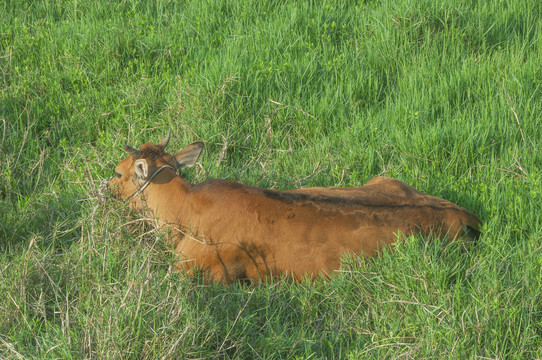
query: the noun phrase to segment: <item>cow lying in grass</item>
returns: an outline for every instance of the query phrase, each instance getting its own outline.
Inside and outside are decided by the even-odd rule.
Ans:
[[[149,210],[158,221],[171,229],[171,240],[175,253],[179,255],[178,268],[201,269],[213,280],[229,283],[244,279],[264,279],[274,276],[286,275],[298,279],[308,275],[328,274],[339,268],[341,258],[346,252],[371,257],[382,247],[397,241],[399,233],[403,236],[416,235],[455,239],[477,237],[480,220],[471,212],[443,199],[427,195],[398,180],[385,177],[374,177],[365,186],[352,188],[311,188],[288,191],[267,190],[224,180],[210,180],[200,184],[191,184],[176,174],[179,168],[194,166],[204,147],[203,142],[194,142],[173,156],[163,152],[169,140],[169,136],[160,144],[146,143],[138,149],[124,146],[129,155],[117,165],[115,175],[108,184],[114,195],[128,201],[133,208]]]

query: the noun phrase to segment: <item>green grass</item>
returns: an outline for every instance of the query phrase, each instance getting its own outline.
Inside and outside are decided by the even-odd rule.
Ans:
[[[252,4],[240,1],[38,1],[8,0],[0,4],[0,358],[223,358],[272,359],[447,358],[484,358],[507,359],[542,358],[542,123],[542,3],[536,0],[477,1],[262,1]],[[414,238],[373,260],[345,259],[342,270],[330,279],[298,284],[287,281],[225,287],[187,279],[173,268],[174,258],[162,235],[117,202],[98,202],[97,187],[125,154],[121,145],[161,140],[170,128],[174,136],[168,148],[173,152],[198,139],[207,143],[201,165],[182,174],[192,182],[221,177],[257,186],[287,189],[312,186],[357,186],[377,175],[393,176],[433,195],[443,197],[475,212],[484,222],[480,241],[469,250]]]

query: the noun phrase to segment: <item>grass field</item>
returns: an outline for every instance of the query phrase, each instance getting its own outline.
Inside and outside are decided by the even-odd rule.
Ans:
[[[472,358],[487,359],[542,359],[542,2],[537,0],[479,1],[464,0],[300,1],[148,1],[4,0],[0,5],[0,358],[111,359],[239,358],[252,359]],[[467,250],[445,243],[411,239],[374,259],[347,258],[334,277],[296,284],[286,280],[263,284],[224,286],[186,279],[173,268],[174,258],[163,236],[120,203],[98,201],[98,182],[112,175],[116,163],[126,155],[121,146],[161,140],[170,129],[173,135],[168,149],[173,153],[192,141],[206,141],[202,165],[182,173],[192,182],[221,177],[253,185],[283,189],[314,186],[358,186],[378,175],[393,176],[430,194],[445,198],[478,214],[484,223],[479,243]]]

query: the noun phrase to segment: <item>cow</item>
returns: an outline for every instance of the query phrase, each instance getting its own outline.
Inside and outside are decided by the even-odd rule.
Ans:
[[[169,229],[168,237],[178,258],[175,266],[191,274],[198,268],[212,281],[228,284],[241,280],[263,280],[284,276],[297,280],[331,274],[340,267],[341,257],[348,253],[370,258],[385,246],[391,246],[400,239],[413,235],[428,239],[433,238],[469,241],[479,236],[480,219],[470,211],[443,199],[425,194],[398,180],[381,176],[372,178],[365,186],[345,188],[332,187],[328,188],[320,187],[283,191],[259,188],[225,180],[213,179],[194,185],[177,175],[177,170],[195,165],[204,147],[204,142],[195,142],[173,155],[164,152],[170,138],[170,133],[158,144],[147,142],[138,149],[125,145],[128,156],[118,164],[108,186],[114,196],[124,200],[131,208],[149,211],[162,227]]]

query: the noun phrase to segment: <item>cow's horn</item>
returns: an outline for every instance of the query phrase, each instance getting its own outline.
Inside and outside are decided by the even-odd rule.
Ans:
[[[165,139],[157,145],[159,147],[163,149],[166,147],[170,139],[171,133],[170,129]]]
[[[124,145],[124,147],[126,151],[133,159],[137,159],[141,157],[142,154],[141,151],[138,150],[129,146],[130,145]]]

